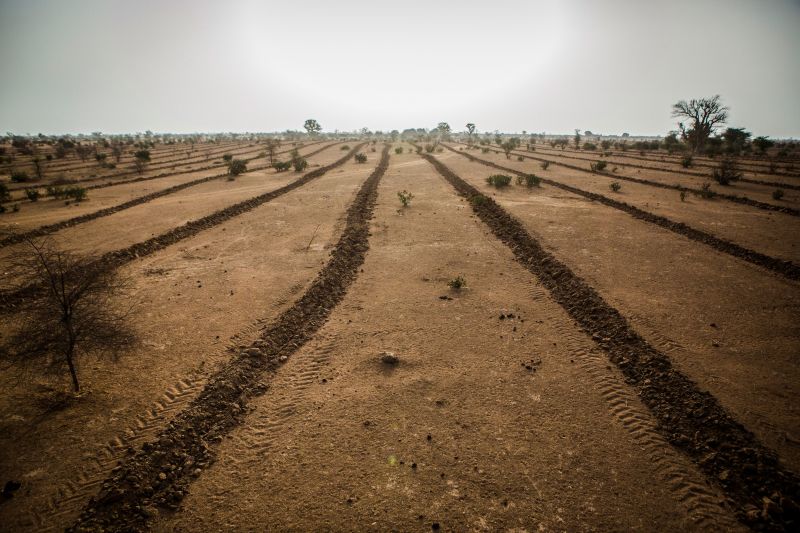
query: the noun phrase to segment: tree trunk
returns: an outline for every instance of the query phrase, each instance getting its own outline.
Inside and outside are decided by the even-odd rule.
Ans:
[[[79,392],[80,388],[76,370],[73,360],[72,350],[70,350],[66,357],[71,376],[74,390],[74,392]]]

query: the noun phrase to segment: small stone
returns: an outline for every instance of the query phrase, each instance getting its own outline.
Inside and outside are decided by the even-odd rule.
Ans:
[[[163,481],[166,480],[167,475],[163,472],[160,472],[158,476],[159,480]]]
[[[253,347],[246,349],[245,354],[252,357],[260,357],[264,355],[260,348],[254,347]]]
[[[384,364],[388,365],[395,366],[399,364],[399,359],[393,352],[383,351],[380,356],[380,361]]]
[[[719,347],[720,345],[718,341],[712,341],[711,343],[712,347]]]
[[[279,361],[282,362],[283,362],[287,361],[288,357],[285,355],[283,355],[279,357]]]

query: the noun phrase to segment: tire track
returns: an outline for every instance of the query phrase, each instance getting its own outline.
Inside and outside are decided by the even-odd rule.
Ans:
[[[280,188],[248,199],[187,223],[154,237],[134,244],[122,249],[108,252],[99,257],[98,261],[114,269],[138,258],[149,255],[233,218],[239,216],[304,185],[320,177],[329,171],[346,163],[364,144],[360,144],[351,149],[346,155],[335,162],[307,173],[300,178]],[[17,304],[35,293],[40,288],[35,285],[29,285],[0,293],[0,313],[12,311]]]
[[[600,175],[608,178],[621,180],[654,187],[679,191],[689,192],[700,195],[704,192],[699,189],[677,185],[672,185],[640,178],[619,175],[601,171],[592,171],[575,165],[528,155],[523,155],[521,157],[542,162],[546,162],[582,172],[591,174]],[[765,202],[754,200],[744,196],[740,196],[721,193],[714,191],[714,197],[741,204],[769,211],[779,212],[793,216],[800,216],[800,209],[784,206],[779,206]],[[476,158],[470,154],[462,154],[484,163],[494,165],[498,168],[504,168],[490,162]],[[441,145],[446,148],[457,153],[463,153],[445,145]],[[502,153],[499,149],[488,148],[495,153]]]
[[[117,213],[122,211],[192,187],[228,176],[226,172],[176,185],[138,197],[123,203],[52,224],[43,226],[21,233],[14,233],[0,240],[0,248],[19,243],[27,239],[38,237]],[[311,157],[335,145],[328,145],[317,150],[304,155],[304,158]],[[245,170],[245,174],[269,168],[271,165],[262,165]],[[145,179],[156,179],[154,177]]]
[[[690,379],[673,366],[669,357],[651,345],[636,332],[618,310],[612,307],[585,281],[543,248],[521,224],[492,199],[483,195],[433,156],[422,154],[458,193],[469,200],[474,212],[541,283],[554,301],[558,303],[619,369],[629,385],[633,387],[655,421],[655,428],[664,439],[694,462],[710,483],[721,489],[741,522],[755,529],[765,531],[795,531],[800,517],[800,477],[781,464],[776,453],[762,445],[755,436],[731,416],[710,393],[702,390]],[[703,496],[695,487],[686,498],[687,502]]]
[[[796,281],[800,280],[800,266],[790,261],[772,257],[715,236],[682,223],[676,222],[666,217],[648,212],[630,204],[546,178],[542,177],[541,182],[627,213],[634,218],[648,222],[692,240],[706,245],[718,251],[748,262],[783,276],[790,280]],[[525,175],[525,173],[508,167],[503,166],[445,146],[449,150],[470,160],[493,168],[518,175]]]
[[[135,417],[134,424],[125,428],[115,437],[84,458],[79,470],[74,473],[74,479],[52,488],[44,506],[32,509],[27,516],[20,516],[18,522],[5,524],[10,529],[25,529],[46,532],[62,531],[64,525],[75,519],[89,497],[100,489],[107,477],[125,457],[131,454],[134,446],[152,438],[166,423],[171,418],[201,391],[206,381],[200,377],[183,379],[166,389],[160,398],[142,415]]]
[[[248,399],[265,391],[268,383],[282,363],[313,337],[344,297],[349,287],[356,278],[369,246],[369,225],[378,194],[377,187],[389,165],[389,144],[383,150],[379,164],[363,184],[348,211],[345,229],[321,272],[299,300],[262,331],[261,337],[212,376],[201,392],[159,435],[158,440],[146,444],[123,464],[103,485],[99,496],[91,500],[71,530],[137,530],[146,529],[153,505],[176,509],[187,491],[192,480],[215,460],[215,444],[243,421]]]

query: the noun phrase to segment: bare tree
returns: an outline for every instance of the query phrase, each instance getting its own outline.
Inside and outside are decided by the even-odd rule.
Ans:
[[[18,324],[0,352],[13,363],[44,363],[57,370],[68,369],[75,393],[80,390],[76,362],[77,357],[91,355],[116,357],[119,351],[135,343],[135,335],[129,325],[129,319],[133,306],[130,296],[130,284],[115,269],[93,257],[60,250],[48,239],[37,240],[27,239],[27,253],[21,253],[14,261],[11,270],[15,277],[33,283],[38,289],[22,304],[15,314]],[[123,300],[127,304],[121,309]]]
[[[111,152],[117,163],[119,164],[124,151],[124,146],[120,143],[114,143],[111,147]]]
[[[476,129],[476,127],[474,123],[467,123],[466,126],[468,134],[469,140],[469,144],[472,145],[473,143],[472,139]]]
[[[723,124],[727,121],[729,108],[721,104],[720,94],[709,98],[692,99],[688,101],[682,100],[673,105],[672,116],[676,118],[684,119],[689,121],[688,129],[681,121],[679,125],[682,135],[694,152],[703,149],[706,142],[717,126]]]

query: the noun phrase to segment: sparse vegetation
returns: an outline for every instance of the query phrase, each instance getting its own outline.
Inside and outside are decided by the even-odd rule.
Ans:
[[[517,176],[517,185],[523,185],[528,188],[539,187],[541,186],[541,178],[533,174],[526,174]]]
[[[490,176],[486,178],[487,183],[497,188],[502,188],[506,187],[510,185],[512,180],[511,176],[500,174],[496,174]]]
[[[605,170],[607,166],[607,162],[602,160],[594,163],[590,163],[590,168],[592,172],[601,172]]]
[[[772,193],[772,198],[777,201],[781,200],[782,199],[784,195],[784,191],[782,189],[778,188],[779,189],[775,189]]]
[[[234,178],[239,175],[247,171],[247,161],[240,159],[231,159],[228,163],[228,169],[229,177]]]
[[[548,161],[543,161],[539,164],[542,169],[543,170],[547,170],[550,164],[550,162]]]
[[[699,193],[699,196],[704,199],[710,199],[715,198],[716,194],[711,188],[711,183],[707,182],[703,184]]]
[[[140,149],[135,152],[134,157],[134,165],[136,169],[140,174],[143,173],[147,165],[151,161],[150,151],[146,149]]]
[[[620,183],[616,181],[612,182],[609,186],[610,190],[615,193],[620,191],[622,187]]]
[[[400,147],[396,147],[394,150],[397,155],[399,155],[403,153],[403,148],[401,145]]]
[[[114,356],[134,342],[135,336],[128,323],[131,306],[129,296],[130,284],[113,268],[93,257],[83,256],[57,249],[50,240],[26,240],[28,252],[17,256],[10,270],[23,279],[33,280],[42,290],[28,298],[14,311],[18,321],[16,329],[6,340],[2,352],[7,359],[18,364],[42,363],[42,367],[68,368],[75,393],[80,390],[76,360],[85,355]],[[128,302],[127,305],[113,305],[113,302]]]
[[[403,207],[405,208],[409,206],[411,201],[414,197],[414,195],[406,190],[404,190],[397,193],[397,195]]]
[[[366,154],[362,153],[358,153],[355,155],[355,159],[356,163],[362,164],[367,162],[367,158]]]
[[[457,291],[461,289],[466,286],[466,279],[459,275],[453,279],[448,282],[448,286],[452,289]]]
[[[30,189],[26,189],[25,192],[27,197],[29,201],[33,202],[37,202],[40,196],[40,191],[37,189],[34,188]]]
[[[739,170],[735,160],[731,158],[726,158],[721,161],[718,167],[713,170],[713,178],[721,185],[727,186],[733,182],[737,181],[742,177],[742,173]]]
[[[292,162],[290,161],[283,162],[279,161],[275,161],[272,165],[276,172],[283,172],[289,170],[292,166]]]
[[[10,177],[10,180],[15,183],[22,183],[30,181],[30,177],[26,172],[22,171],[13,171]]]
[[[682,157],[681,162],[681,166],[684,168],[689,168],[691,167],[693,162],[693,158],[691,154],[687,154]]]

